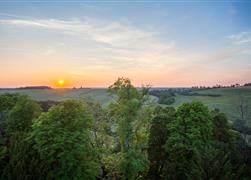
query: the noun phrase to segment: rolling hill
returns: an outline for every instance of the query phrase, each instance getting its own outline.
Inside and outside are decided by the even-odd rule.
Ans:
[[[236,87],[234,88],[222,88],[199,90],[192,90],[193,95],[188,95],[176,94],[174,104],[171,105],[175,107],[180,105],[185,102],[197,101],[201,101],[211,109],[217,108],[226,113],[230,120],[234,120],[238,118],[238,112],[237,107],[240,103],[240,99],[243,99],[248,105],[251,110],[251,87]],[[113,98],[107,93],[107,89],[103,88],[85,88],[81,89],[1,89],[0,94],[5,93],[18,93],[25,94],[30,96],[34,99],[40,101],[52,100],[55,101],[60,101],[68,99],[79,99],[93,101],[98,102],[105,106],[111,102]]]

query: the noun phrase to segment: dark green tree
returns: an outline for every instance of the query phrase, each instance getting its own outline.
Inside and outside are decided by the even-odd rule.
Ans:
[[[148,143],[148,158],[150,162],[149,172],[148,173],[148,177],[151,179],[163,179],[163,169],[166,162],[167,164],[168,156],[163,146],[164,146],[168,138],[169,134],[168,130],[168,126],[171,121],[175,121],[175,109],[171,107],[162,108],[161,106],[157,106],[154,111],[154,115],[152,120],[151,121],[149,138]]]
[[[231,126],[225,114],[216,109],[212,111],[213,127],[213,136],[211,141],[211,145],[202,153],[203,165],[203,171],[204,173],[203,178],[206,179],[230,179],[228,180],[235,179],[244,179],[244,173],[245,167],[243,163],[238,163],[240,160],[240,153],[236,149],[235,141],[238,134],[234,131],[233,131]]]
[[[229,146],[226,148],[230,148],[233,144],[233,141],[234,139],[232,130],[228,120],[225,114],[216,109],[213,112],[212,110],[213,128],[213,136],[214,140],[218,141],[219,142],[224,143],[224,145]]]
[[[165,147],[166,151],[169,155],[167,164],[165,168],[165,177],[169,179],[202,179],[202,175],[201,154],[206,147],[210,146],[210,139],[212,135],[212,118],[208,108],[199,102],[194,102],[190,103],[185,103],[177,109],[177,117],[176,121],[172,121],[168,127],[170,135],[167,140]]]
[[[26,96],[20,96],[18,99],[17,103],[15,105],[11,110],[9,114],[9,117],[7,121],[7,132],[10,136],[13,133],[19,132],[19,131],[23,132],[27,132],[31,130],[31,127],[33,119],[39,116],[41,112],[41,108],[40,107],[37,103]]]
[[[34,155],[35,154],[31,148],[30,150],[30,144],[27,140],[28,135],[31,130],[32,123],[34,118],[38,117],[40,113],[40,108],[38,104],[26,96],[19,96],[13,108],[9,111],[8,116],[6,122],[5,139],[6,137],[5,146],[6,148],[5,159],[7,159],[6,165],[3,170],[2,178],[7,179],[32,179],[31,177],[34,172],[32,169],[34,165],[38,164],[33,164],[31,160],[34,156],[30,157],[29,155]]]
[[[16,94],[4,94],[0,95],[0,174],[3,174],[4,167],[6,166],[8,160],[7,151],[7,138],[6,131],[7,121],[9,114],[10,110],[14,107],[20,95]]]
[[[0,95],[0,135],[3,139],[5,133],[7,120],[9,113],[9,112],[15,105],[17,101],[20,96],[19,94],[4,94]]]
[[[105,164],[103,161],[103,159],[111,154],[112,145],[114,144],[111,130],[112,124],[109,120],[105,111],[99,103],[87,102],[87,106],[88,110],[92,116],[93,118],[93,123],[91,129],[93,136],[93,141],[97,150],[97,155],[99,163],[99,165],[101,169],[99,177],[104,177],[106,173]]]

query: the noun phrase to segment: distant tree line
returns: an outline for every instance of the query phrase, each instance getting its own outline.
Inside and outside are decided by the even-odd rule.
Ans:
[[[244,83],[243,85],[236,83],[237,84],[226,85],[222,85],[218,84],[211,86],[192,86],[192,89],[208,89],[223,88],[238,87],[244,87],[251,86],[251,83]]]
[[[192,92],[191,90],[191,92],[187,92],[179,93],[180,95],[191,96],[205,96],[214,97],[218,97],[223,96],[219,94],[205,93],[201,94],[203,93]]]
[[[251,83],[246,83],[242,86],[251,86]]]
[[[108,92],[117,98],[105,108],[96,103],[71,100],[60,102],[36,102],[27,96],[16,94],[6,94],[0,95],[0,179],[36,180],[51,179],[81,179],[90,180],[95,179],[136,180],[145,179],[154,180],[169,179],[173,180],[196,179],[224,179],[231,180],[251,178],[251,149],[244,137],[242,130],[232,126],[229,122],[225,114],[217,110],[210,111],[206,106],[199,102],[184,103],[178,108],[160,106],[147,104],[150,92],[148,88],[137,89],[132,85],[130,80],[126,78],[120,78],[110,86]],[[245,123],[240,127],[246,127],[247,114],[240,114],[240,121]],[[239,107],[240,112],[244,112],[246,106],[243,105]]]

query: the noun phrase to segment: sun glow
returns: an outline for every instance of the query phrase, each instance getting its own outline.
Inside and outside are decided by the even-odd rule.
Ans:
[[[64,86],[65,82],[63,79],[59,79],[61,80],[57,80],[59,81],[57,82],[59,86]]]

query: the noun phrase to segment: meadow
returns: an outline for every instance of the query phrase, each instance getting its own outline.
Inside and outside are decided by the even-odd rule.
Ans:
[[[240,103],[241,99],[245,101],[245,104],[246,102],[250,108],[251,106],[251,87],[236,87],[232,88],[217,88],[213,89],[197,90],[193,91],[199,94],[203,94],[206,96],[191,96],[176,94],[175,101],[173,105],[174,106],[176,107],[180,105],[185,102],[197,101],[201,101],[211,109],[217,108],[221,110],[222,112],[226,113],[228,117],[230,120],[234,120],[238,118],[238,108],[237,108]],[[220,95],[218,96],[207,96],[207,94],[214,95]]]
[[[112,101],[112,96],[111,96],[107,93],[107,89],[101,88],[92,88],[94,89],[88,88],[84,88],[80,89],[35,89],[37,90],[31,89],[16,89],[0,90],[0,94],[7,93],[18,93],[28,95],[33,99],[37,101],[45,101],[49,100],[56,101],[61,101],[69,99],[82,100],[97,102],[98,102],[103,106],[107,105],[108,103]]]
[[[228,118],[233,121],[238,118],[238,112],[237,107],[240,103],[240,100],[243,99],[251,106],[251,87],[236,87],[232,88],[220,88],[199,90],[193,90],[192,93],[196,93],[199,95],[183,95],[176,92],[175,98],[175,102],[171,106],[177,107],[181,105],[181,104],[185,102],[200,101],[206,105],[211,109],[219,108],[223,112],[227,114]],[[108,105],[113,99],[113,97],[107,93],[107,89],[103,88],[85,88],[81,89],[39,89],[35,90],[31,89],[13,89],[3,90],[5,89],[0,90],[0,94],[7,93],[17,93],[29,95],[31,97],[35,100],[40,101],[45,101],[49,100],[56,101],[60,101],[69,99],[84,100],[95,102],[97,102],[104,106]],[[151,96],[152,102],[156,102],[156,97]],[[211,95],[217,95],[215,96],[209,96]]]

